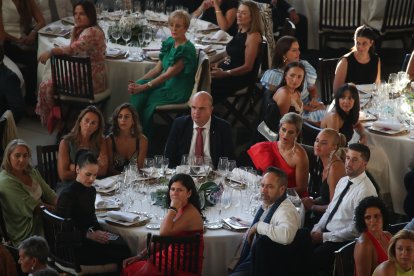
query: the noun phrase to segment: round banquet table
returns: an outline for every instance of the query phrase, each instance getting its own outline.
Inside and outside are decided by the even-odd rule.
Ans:
[[[383,135],[371,132],[367,130],[366,132],[368,137],[368,145],[373,145],[382,148],[389,161],[389,191],[391,195],[394,212],[398,214],[405,214],[403,207],[403,203],[406,196],[406,191],[403,180],[405,174],[409,171],[408,166],[414,162],[414,139],[408,138],[408,135],[392,136]],[[382,160],[371,159],[370,162],[378,162]]]
[[[112,58],[106,57],[106,63],[108,75],[108,84],[111,92],[111,96],[105,108],[106,109],[104,113],[105,117],[110,116],[113,110],[122,103],[129,102],[130,96],[126,90],[130,80],[136,80],[140,78],[149,71],[156,65],[156,62],[149,60],[145,60],[141,62],[132,62],[125,58]],[[49,27],[64,26],[68,27],[61,21],[57,21],[51,23],[43,28],[42,29],[39,34],[38,45],[38,57],[42,53],[51,49],[56,46],[69,45],[71,39],[65,39],[62,37],[53,37],[40,34],[42,30],[45,30]],[[223,43],[211,43],[211,47],[214,51],[208,54],[208,58],[211,63],[216,62],[225,56],[225,48]],[[39,63],[38,66],[38,72],[37,79],[39,85],[41,83],[45,71],[49,67]],[[153,41],[145,48],[155,50],[161,48],[160,41]],[[111,43],[106,47],[113,48],[117,48],[127,50],[125,46]],[[203,46],[197,44],[196,49],[204,49]],[[201,36],[204,34],[200,33],[197,35]]]

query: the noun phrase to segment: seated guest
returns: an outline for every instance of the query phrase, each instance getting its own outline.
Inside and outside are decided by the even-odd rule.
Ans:
[[[24,240],[18,247],[19,251],[19,262],[21,266],[22,273],[31,273],[28,275],[33,275],[37,272],[48,268],[48,265],[49,247],[46,240],[42,237],[38,236],[33,236],[29,238]],[[49,269],[53,271],[58,275],[54,269],[49,268]]]
[[[214,167],[217,167],[218,161],[220,157],[226,157],[233,158],[233,143],[231,131],[231,127],[229,123],[213,115],[212,116],[213,106],[213,99],[209,93],[202,91],[193,95],[190,101],[191,111],[191,115],[176,118],[173,124],[166,143],[164,155],[169,158],[169,166],[173,168],[180,165],[180,161],[183,154],[188,154],[191,156],[202,156],[211,158]],[[199,141],[197,137],[201,137]]]
[[[215,24],[219,26],[221,30],[225,31],[233,36],[236,35],[237,31],[236,16],[238,5],[238,0],[204,0],[198,8],[192,15],[201,19]]]
[[[197,68],[197,60],[195,47],[185,36],[190,24],[190,15],[186,12],[182,10],[176,10],[169,16],[168,23],[172,36],[163,42],[159,58],[157,65],[140,79],[128,85],[128,91],[131,95],[131,104],[135,107],[139,114],[143,127],[143,131],[146,136],[151,138],[150,132],[153,114],[156,106],[170,104],[187,102],[191,94],[194,85],[195,75]]]
[[[314,143],[314,153],[318,160],[318,163],[315,167],[315,171],[311,173],[312,180],[318,183],[312,183],[320,188],[318,190],[320,196],[314,199],[309,197],[303,198],[302,201],[306,210],[311,211],[310,218],[310,222],[312,225],[318,221],[327,208],[334,195],[335,189],[339,179],[345,176],[345,165],[340,155],[342,152],[342,148],[346,146],[346,138],[335,130],[328,128],[320,131]]]
[[[303,111],[302,116],[303,118],[313,122],[320,122],[325,113],[325,107],[318,98],[318,92],[315,84],[317,76],[315,68],[310,63],[305,60],[300,60],[300,53],[298,40],[291,36],[282,36],[276,43],[273,59],[272,68],[267,70],[263,75],[261,79],[261,84],[270,92],[264,92],[273,94],[278,89],[276,89],[284,79],[284,72],[287,65],[292,62],[299,62],[304,66],[305,70],[303,86],[301,91],[298,92],[303,103]]]
[[[414,169],[413,167],[404,177],[404,185],[407,192],[407,194],[404,200],[404,210],[409,219],[414,218]],[[410,230],[414,230],[414,227],[413,229]]]
[[[168,186],[167,201],[166,203],[170,206],[161,224],[159,234],[162,236],[190,236],[199,233],[200,235],[199,262],[197,275],[201,275],[202,268],[204,244],[203,239],[203,222],[201,212],[201,208],[199,196],[194,182],[190,175],[183,174],[175,174],[170,180]],[[122,275],[126,276],[133,275],[155,275],[164,274],[163,270],[160,273],[150,260],[152,260],[152,256],[146,261],[147,254],[147,250],[145,249],[136,256],[125,260],[124,263],[124,269]],[[181,255],[187,253],[181,248],[174,254],[174,258],[177,262],[177,254]],[[174,275],[188,275],[181,271],[175,271]],[[157,259],[164,257],[163,252],[157,252]],[[165,250],[171,251],[171,247]],[[181,264],[181,268],[187,264]],[[162,261],[164,264],[166,261]]]
[[[371,276],[377,266],[388,259],[387,251],[392,235],[388,232],[383,230],[384,226],[388,226],[388,216],[386,207],[383,201],[377,197],[367,197],[361,201],[355,210],[355,225],[359,233],[361,234],[356,243],[354,251],[355,271],[355,276]]]
[[[300,95],[303,88],[305,75],[305,67],[301,63],[297,62],[290,62],[285,68],[284,72],[283,77],[280,83],[276,88],[276,91],[273,96],[273,100],[277,105],[281,116],[285,116],[284,115],[289,112],[294,112],[300,114],[303,112],[303,103]]]
[[[333,111],[328,112],[321,122],[321,128],[330,128],[334,129],[343,134],[346,138],[348,143],[352,137],[355,130],[360,137],[360,142],[365,143],[366,137],[364,129],[359,120],[359,113],[360,109],[359,96],[357,88],[352,84],[344,84],[336,90],[334,99],[335,103]]]
[[[31,150],[25,141],[20,139],[16,139],[9,142],[5,150],[0,173],[0,200],[7,231],[13,245],[17,245],[25,239],[35,234],[39,235],[43,235],[43,226],[39,206],[44,205],[48,208],[53,209],[56,204],[57,200],[56,194],[42,178],[39,172],[30,165]]]
[[[412,80],[414,79],[414,50],[413,53],[412,52],[406,69],[406,73],[409,75],[409,79]]]
[[[111,132],[106,139],[107,150],[109,162],[108,171],[109,175],[113,175],[121,173],[127,165],[136,165],[138,170],[143,167],[144,160],[147,154],[148,146],[148,139],[142,134],[138,114],[132,105],[128,103],[123,103],[114,110],[112,117],[112,127]]]
[[[379,83],[381,76],[381,66],[380,59],[374,49],[374,40],[376,39],[376,35],[372,28],[364,25],[357,28],[354,35],[354,42],[355,44],[351,51],[343,56],[339,62],[336,69],[333,85],[333,91],[335,91],[345,83],[366,84]]]
[[[243,246],[239,261],[233,272],[229,275],[238,276],[249,275],[253,260],[252,261],[251,249],[254,245],[257,238],[261,235],[265,236],[275,243],[282,245],[286,245],[291,244],[295,237],[296,233],[300,226],[300,217],[298,212],[292,202],[287,198],[286,193],[288,181],[286,173],[279,169],[274,167],[268,167],[261,181],[260,188],[260,192],[263,203],[256,214],[252,224],[247,233]],[[279,250],[283,251],[284,247],[279,247]]]
[[[120,271],[122,260],[130,255],[128,247],[121,237],[117,236],[115,240],[109,238],[111,233],[102,230],[102,228],[99,224],[95,212],[95,206],[96,190],[92,185],[96,178],[99,170],[98,161],[96,157],[92,152],[85,150],[79,150],[76,156],[76,179],[68,186],[63,190],[59,198],[56,210],[57,215],[66,218],[71,218],[80,235],[81,242],[81,246],[76,249],[76,256],[81,264],[90,265],[101,265],[111,263],[117,263]]]
[[[315,246],[312,259],[311,258],[312,269],[315,274],[319,272],[323,271],[325,275],[332,275],[332,267],[334,259],[334,252],[357,237],[357,232],[354,219],[354,210],[364,198],[371,196],[377,196],[376,189],[366,174],[365,170],[370,157],[370,151],[368,147],[362,144],[350,144],[346,155],[345,170],[347,175],[340,179],[338,183],[332,200],[329,204],[327,209],[319,221],[312,229],[311,236],[313,242]]]
[[[60,140],[58,155],[57,159],[58,163],[57,167],[59,176],[63,183],[58,184],[58,190],[59,192],[66,182],[67,185],[77,177],[75,162],[76,153],[81,149],[86,149],[95,153],[98,157],[98,166],[99,164],[98,176],[102,177],[106,175],[108,166],[107,147],[103,136],[104,126],[104,120],[100,110],[93,106],[89,106],[81,111],[71,131]]]
[[[30,109],[35,106],[36,102],[37,70],[37,33],[41,28],[45,26],[45,21],[41,13],[36,4],[35,0],[3,0],[0,9],[1,13],[0,20],[0,43],[4,38],[4,43],[5,55],[9,57],[14,63],[23,65],[21,69],[25,81],[26,89],[25,99],[30,111],[34,111]]]
[[[274,33],[279,32],[280,28],[283,28],[286,22],[287,17],[295,26],[295,37],[299,40],[300,44],[304,50],[307,50],[308,34],[308,26],[307,19],[304,15],[297,13],[295,8],[289,3],[287,3],[292,1],[278,0],[260,0],[256,2],[272,4],[272,9],[273,31]]]
[[[17,75],[5,65],[3,61],[4,57],[4,46],[0,43],[0,98],[0,117],[6,110],[10,110],[13,114],[16,123],[21,119],[24,113],[24,100],[21,92],[20,85],[20,81]]]
[[[221,63],[212,65],[211,74],[212,78],[211,89],[215,105],[238,90],[247,86],[255,81],[256,76],[253,71],[256,60],[260,52],[260,46],[262,39],[263,29],[259,9],[256,3],[252,1],[242,1],[238,8],[237,16],[238,32],[226,46],[227,57]]]
[[[372,275],[374,276],[407,275],[414,275],[413,265],[414,261],[414,232],[409,230],[403,229],[391,238],[390,244],[388,248],[388,255],[389,259],[381,264],[377,267]]]
[[[93,88],[95,94],[102,92],[107,88],[107,74],[105,62],[105,52],[106,48],[105,39],[105,35],[97,23],[97,17],[95,7],[93,3],[89,1],[81,1],[74,5],[73,11],[73,15],[75,19],[75,25],[72,32],[70,45],[65,47],[57,47],[40,54],[39,61],[44,64],[53,55],[74,55],[89,56],[91,60]],[[47,126],[53,130],[54,126],[50,125],[49,117],[52,116],[51,111],[54,104],[52,77],[48,78],[39,85],[38,100],[36,108],[36,113],[40,116],[42,124]]]
[[[300,144],[296,142],[298,136],[301,131],[303,121],[299,114],[290,112],[284,115],[280,120],[279,135],[279,141],[271,142],[261,142],[254,145],[247,151],[255,167],[262,172],[266,171],[268,167],[273,166],[280,168],[288,175],[288,188],[294,188],[301,198],[302,197],[307,196],[307,185],[309,169],[309,163],[306,152]]]

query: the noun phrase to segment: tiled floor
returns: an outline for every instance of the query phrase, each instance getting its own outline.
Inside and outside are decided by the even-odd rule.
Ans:
[[[17,125],[18,133],[18,137],[23,140],[27,142],[32,150],[32,165],[37,165],[36,150],[36,145],[45,145],[54,144],[56,141],[56,135],[49,134],[46,128],[41,125],[39,119],[35,118],[24,117]]]

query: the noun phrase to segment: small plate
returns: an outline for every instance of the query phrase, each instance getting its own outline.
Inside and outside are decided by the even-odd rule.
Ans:
[[[158,223],[150,223],[146,225],[146,227],[147,229],[156,230],[160,229],[160,224]]]
[[[206,224],[205,227],[210,230],[216,230],[221,229],[223,228],[223,224],[221,223],[212,223],[210,224]]]

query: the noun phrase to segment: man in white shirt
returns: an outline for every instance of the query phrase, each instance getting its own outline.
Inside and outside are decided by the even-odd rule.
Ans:
[[[334,257],[334,252],[350,241],[354,240],[358,235],[353,218],[355,209],[361,200],[369,196],[377,196],[377,191],[365,172],[370,156],[370,151],[368,147],[362,144],[350,144],[346,156],[345,168],[346,170],[346,176],[340,179],[335,189],[334,196],[326,211],[320,220],[313,228],[311,234],[312,242],[316,245],[313,256],[311,265],[315,274],[322,270],[325,275],[332,275],[331,273]]]
[[[239,262],[230,276],[241,276],[248,275],[252,265],[254,266],[250,248],[255,241],[255,236],[262,235],[268,237],[271,241],[280,245],[288,245],[292,243],[295,237],[296,233],[300,226],[300,218],[299,213],[296,208],[286,196],[287,184],[287,176],[285,172],[275,167],[269,167],[261,181],[260,188],[260,192],[263,204],[256,214],[252,224],[247,233],[245,242],[241,253]],[[277,247],[279,251],[287,250],[287,248]],[[273,266],[274,264],[269,263],[269,266]]]
[[[191,156],[201,156],[210,158],[215,168],[220,157],[224,157],[233,158],[233,144],[230,124],[224,120],[212,115],[213,109],[213,100],[211,96],[208,92],[202,91],[194,94],[190,101],[191,111],[191,115],[183,116],[175,119],[168,137],[164,155],[169,158],[169,167],[175,167],[180,164],[181,158],[183,154],[187,154]]]

